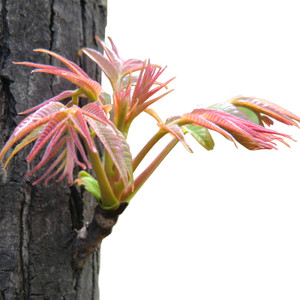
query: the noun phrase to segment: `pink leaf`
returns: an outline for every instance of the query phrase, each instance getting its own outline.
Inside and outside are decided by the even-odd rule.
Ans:
[[[31,150],[31,151],[27,157],[27,161],[30,162],[37,154],[48,141],[52,136],[55,132],[57,130],[64,126],[65,122],[67,121],[69,117],[65,111],[61,112],[59,112],[53,115],[52,117],[47,124],[44,129],[39,136],[34,146]]]
[[[82,168],[82,169],[86,169],[86,168],[85,164],[81,163],[78,159],[75,148],[75,145],[73,140],[70,136],[66,138],[68,150],[68,155],[70,155],[72,159],[76,162],[76,164]]]
[[[81,111],[77,110],[76,110],[74,114],[70,114],[70,118],[78,131],[86,142],[90,148],[92,152],[96,153],[97,151],[97,150],[94,143],[91,138],[89,129],[88,128],[85,120],[83,116],[82,115]]]
[[[177,124],[173,124],[167,125],[162,123],[158,123],[158,126],[163,129],[165,130],[178,139],[184,146],[187,151],[191,153],[193,152],[189,145],[187,144],[185,140],[183,131],[182,130]]]
[[[77,133],[75,129],[71,126],[69,126],[69,131],[75,144],[77,147],[82,157],[82,158],[86,164],[88,168],[92,168],[92,167],[85,153],[85,151],[83,145],[82,145]]]
[[[60,55],[51,51],[44,49],[36,49],[33,51],[39,52],[43,52],[55,57],[56,58],[66,65],[71,71],[75,73],[84,77],[89,78],[89,77],[79,66],[72,62]]]
[[[127,169],[126,165],[124,161],[123,150],[123,146],[122,141],[119,135],[116,131],[116,129],[109,126],[104,125],[101,123],[89,117],[86,117],[90,126],[91,126],[107,151],[119,172],[122,179],[126,187],[128,182]]]
[[[228,132],[224,130],[219,126],[212,122],[208,120],[201,115],[199,114],[189,113],[183,115],[182,119],[180,119],[180,121],[194,124],[216,131],[223,135],[235,143],[233,138]]]
[[[67,149],[65,149],[56,159],[43,175],[37,180],[34,183],[33,181],[33,185],[34,185],[38,183],[48,176],[57,165],[63,160],[67,153]],[[64,161],[57,170],[51,175],[46,179],[45,183],[49,181],[52,178],[57,175],[64,166]]]
[[[0,154],[0,161],[2,160],[5,154],[13,144],[30,132],[41,126],[46,123],[51,119],[52,115],[61,110],[66,108],[64,105],[58,102],[52,102],[42,107],[38,110],[32,114],[28,116],[16,127],[11,136],[5,145]]]
[[[95,50],[89,48],[85,48],[81,51],[85,54],[93,61],[97,64],[109,79],[113,85],[115,84],[118,78],[118,72],[114,65],[99,52]]]
[[[293,125],[299,127],[297,123],[294,121],[300,122],[300,117],[299,117],[285,109],[273,103],[263,99],[251,97],[237,97],[229,101],[236,106],[240,106],[248,108],[258,113],[262,113],[279,121],[285,124],[289,125]],[[269,124],[270,124],[269,120],[263,119],[263,121],[266,120],[268,125]]]
[[[45,165],[54,155],[56,155],[59,150],[65,145],[66,141],[66,137],[63,137],[55,146],[49,143],[49,144],[41,160],[31,171],[26,174],[26,178],[28,177],[35,172]]]
[[[68,90],[67,90],[54,97],[47,100],[42,103],[19,114],[27,114],[40,108],[52,102],[55,102],[63,100],[70,97],[74,94],[74,91]]]

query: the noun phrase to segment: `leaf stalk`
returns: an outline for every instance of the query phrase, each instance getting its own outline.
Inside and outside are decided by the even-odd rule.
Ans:
[[[100,190],[101,194],[101,205],[104,209],[108,210],[112,210],[116,209],[119,205],[119,201],[118,200],[114,194],[110,184],[103,166],[100,159],[98,152],[94,152],[90,149],[88,145],[86,145],[87,150],[93,167]]]
[[[132,192],[132,186],[129,186],[126,191],[122,194],[121,198],[121,202],[129,202],[139,190],[152,174],[164,159],[171,151],[176,145],[179,141],[177,138],[173,138],[169,143],[152,162],[135,180],[134,183],[134,189]]]

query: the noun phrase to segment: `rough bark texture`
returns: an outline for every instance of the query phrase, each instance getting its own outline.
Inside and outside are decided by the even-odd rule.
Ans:
[[[23,177],[28,171],[29,167],[26,161],[26,151],[21,151],[4,171],[0,166],[0,300],[19,299],[39,300],[44,299],[99,299],[98,282],[99,260],[99,250],[94,252],[88,259],[83,269],[74,273],[72,271],[72,240],[75,234],[75,229],[80,229],[86,221],[91,221],[96,203],[91,199],[84,199],[75,187],[69,190],[65,181],[61,183],[51,183],[46,187],[42,185],[35,186],[31,184],[37,177],[33,176],[27,180]],[[65,89],[75,88],[62,79],[43,74],[29,75],[30,68],[12,65],[11,61],[29,61],[60,64],[48,56],[31,51],[35,48],[44,48],[57,52],[71,60],[79,63],[77,52],[83,46],[97,48],[94,35],[103,37],[106,23],[106,0],[32,0],[28,1],[12,0],[0,0],[0,119],[0,148],[4,145],[12,131],[22,118],[18,113],[47,99]],[[91,77],[99,80],[100,73],[93,64],[83,60],[84,68]]]

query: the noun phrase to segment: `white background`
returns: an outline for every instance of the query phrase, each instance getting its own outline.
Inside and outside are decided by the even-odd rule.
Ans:
[[[250,152],[241,146],[237,149],[221,136],[214,134],[216,145],[214,150],[209,152],[190,139],[188,141],[195,153],[190,155],[179,143],[176,147],[132,201],[109,237],[102,243],[100,279],[101,300],[124,300],[198,299],[205,300],[226,299],[235,300],[300,299],[300,198],[299,194],[300,178],[300,130],[276,123],[273,128],[292,135],[299,143],[290,142],[291,149],[279,144],[279,150]],[[190,111],[198,105],[207,106],[239,95],[260,97],[276,103],[300,115],[300,47],[299,43],[300,27],[298,1],[232,0],[199,1],[153,0],[149,1],[133,0],[108,0],[108,25],[105,33],[113,38],[123,58],[151,59],[152,63],[169,66],[165,72],[165,80],[176,75],[176,80],[169,87],[177,89],[154,107],[162,118]],[[156,122],[145,115],[132,124],[137,128],[129,133],[129,142],[134,155],[156,131]]]

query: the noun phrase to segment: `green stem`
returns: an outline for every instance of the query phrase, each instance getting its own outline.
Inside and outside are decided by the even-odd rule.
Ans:
[[[152,148],[166,133],[166,131],[162,132],[164,131],[161,130],[157,132],[148,142],[137,155],[134,159],[132,164],[133,168],[133,173],[144,158],[146,155]]]
[[[76,90],[72,97],[72,102],[74,105],[78,105],[79,99],[79,95],[83,93],[84,92],[83,89],[80,88]]]
[[[124,184],[122,180],[120,179],[120,175],[118,171],[114,166],[113,159],[112,161],[111,157],[107,151],[105,151],[104,160],[104,167],[105,173],[107,177],[115,197],[119,199],[120,197],[121,192],[124,190]]]
[[[89,155],[98,183],[100,189],[102,205],[104,209],[108,210],[112,210],[117,208],[119,204],[118,200],[114,194],[108,179],[106,175],[105,171],[100,159],[98,152],[94,153],[87,145],[88,156]]]
[[[179,141],[177,138],[173,138],[169,143],[144,171],[135,179],[134,184],[134,188],[133,192],[132,189],[131,185],[123,194],[121,198],[121,202],[129,202],[142,186],[148,179],[160,164],[163,160],[166,157]]]

